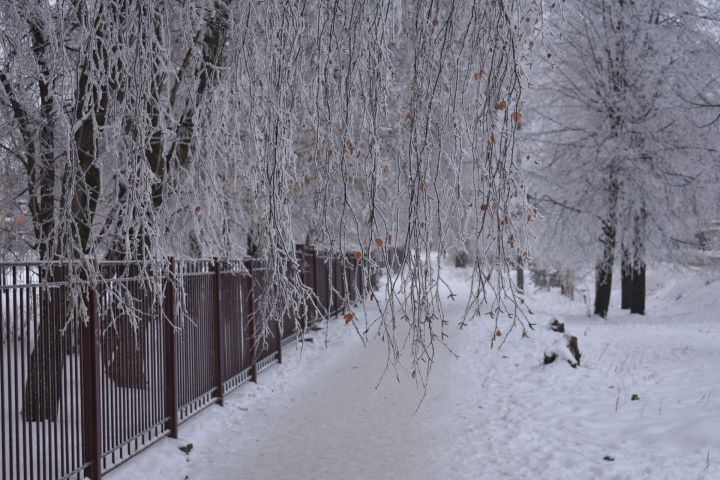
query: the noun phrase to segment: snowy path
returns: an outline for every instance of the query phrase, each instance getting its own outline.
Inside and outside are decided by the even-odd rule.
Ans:
[[[608,323],[584,317],[584,305],[563,300],[554,292],[533,295],[538,330],[531,341],[517,341],[499,351],[487,349],[490,327],[478,321],[451,342],[461,358],[439,355],[426,397],[416,412],[421,393],[407,377],[398,382],[390,375],[375,389],[385,364],[385,346],[377,340],[365,348],[340,321],[331,322],[326,351],[320,334],[302,353],[290,352],[284,365],[262,376],[260,385],[246,385],[229,397],[224,408],[214,407],[181,426],[181,440],[166,440],[111,474],[108,478],[209,479],[506,479],[612,478],[623,479],[720,479],[720,467],[715,460],[720,454],[720,281],[705,285],[705,275],[695,274],[682,282],[659,289],[649,302],[654,308],[645,319],[616,312]],[[562,313],[569,331],[579,337],[584,365],[575,371],[565,364],[541,366],[542,352],[558,335],[543,328],[552,314]],[[192,441],[193,451],[186,457],[176,447]],[[448,316],[458,315],[462,300],[449,305]],[[640,401],[630,401],[632,393],[640,395]],[[602,460],[609,454],[615,461]]]

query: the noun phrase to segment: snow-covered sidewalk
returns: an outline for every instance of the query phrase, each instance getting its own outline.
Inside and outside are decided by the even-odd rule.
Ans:
[[[481,318],[450,339],[459,359],[445,352],[438,354],[425,399],[410,378],[388,374],[378,383],[385,366],[386,346],[377,339],[365,347],[341,320],[330,322],[325,349],[326,332],[317,332],[312,343],[284,355],[285,363],[260,377],[260,385],[246,384],[227,398],[225,408],[212,407],[181,426],[179,440],[166,439],[108,475],[108,479],[307,479],[318,480],[365,479],[667,479],[720,479],[720,278],[705,271],[684,272],[679,280],[663,280],[651,286],[648,317],[631,316],[614,309],[608,322],[585,317],[585,305],[564,299],[555,292],[530,294],[537,331],[529,341],[511,337],[503,349],[488,349],[492,326]],[[544,328],[553,316],[562,315],[569,332],[579,337],[583,366],[575,370],[562,361],[542,366],[543,349],[559,335]],[[447,318],[459,318],[464,304],[461,272],[451,272],[451,286],[460,294],[455,302],[447,301]],[[188,456],[177,448],[188,443],[194,444]],[[661,277],[673,278],[679,275],[664,268]]]

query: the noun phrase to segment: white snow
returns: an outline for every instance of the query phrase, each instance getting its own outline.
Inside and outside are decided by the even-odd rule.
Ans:
[[[108,475],[107,479],[311,479],[316,480],[379,479],[719,479],[720,471],[720,275],[703,269],[680,270],[662,266],[649,269],[648,316],[629,315],[614,307],[608,321],[587,317],[584,303],[563,298],[557,291],[528,293],[528,302],[535,313],[536,331],[528,341],[513,335],[501,350],[488,348],[493,325],[480,317],[459,334],[455,331],[450,340],[458,359],[443,350],[437,359],[424,400],[419,404],[423,391],[402,374],[399,383],[391,371],[380,381],[386,358],[386,347],[378,338],[365,347],[342,320],[331,320],[328,332],[317,332],[312,343],[284,355],[285,364],[262,375],[258,385],[248,384],[227,397],[225,407],[212,407],[181,426],[179,440],[166,439]],[[543,353],[561,336],[545,327],[554,316],[565,322],[567,332],[578,337],[582,355],[581,366],[575,370],[563,361],[542,365]],[[461,317],[466,287],[460,270],[449,270],[447,279],[459,298],[446,302],[448,319]],[[194,447],[187,456],[177,448],[190,442]]]

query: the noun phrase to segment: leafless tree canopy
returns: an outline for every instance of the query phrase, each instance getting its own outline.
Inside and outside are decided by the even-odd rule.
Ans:
[[[287,264],[294,262],[294,243],[306,241],[349,252],[375,266],[397,245],[408,251],[401,274],[389,271],[378,325],[356,326],[363,335],[376,326],[389,338],[395,356],[409,334],[415,363],[432,359],[432,341],[442,338],[442,314],[437,293],[440,276],[438,257],[452,245],[473,246],[473,299],[467,315],[474,316],[487,286],[498,292],[492,297],[496,311],[517,308],[508,274],[511,261],[527,253],[525,224],[531,215],[519,169],[515,131],[523,116],[521,98],[534,51],[546,55],[542,39],[543,2],[530,0],[420,1],[375,0],[230,2],[223,0],[112,0],[3,1],[0,16],[0,158],[3,164],[0,238],[6,255],[34,256],[47,261],[72,261],[71,282],[94,282],[97,276],[96,259],[146,262],[149,271],[166,264],[168,257],[238,257],[250,252],[269,268],[264,318],[295,311],[308,294],[297,276],[287,276]],[[526,329],[522,314],[510,318]]]
[[[539,232],[543,255],[566,265],[582,265],[590,254],[610,260],[602,251],[610,238],[639,262],[660,258],[678,258],[678,241],[686,241],[716,213],[719,167],[717,126],[713,122],[719,111],[712,107],[720,93],[717,70],[719,9],[716,3],[691,0],[592,0],[569,5],[562,17],[552,16],[548,21],[560,28],[564,37],[553,44],[559,53],[541,72],[532,102],[533,124],[527,134],[542,164],[529,170],[533,198],[548,220]]]

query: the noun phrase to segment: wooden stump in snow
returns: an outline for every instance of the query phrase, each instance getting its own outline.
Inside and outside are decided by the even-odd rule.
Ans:
[[[566,336],[568,343],[568,348],[573,357],[578,365],[580,365],[581,354],[578,347],[578,342],[577,337],[573,336]]]
[[[554,318],[548,327],[552,331],[563,335],[562,338],[554,342],[550,349],[544,352],[543,364],[548,364],[552,363],[559,358],[567,361],[569,365],[575,368],[580,365],[581,354],[578,345],[578,340],[576,336],[565,334],[565,324]]]

